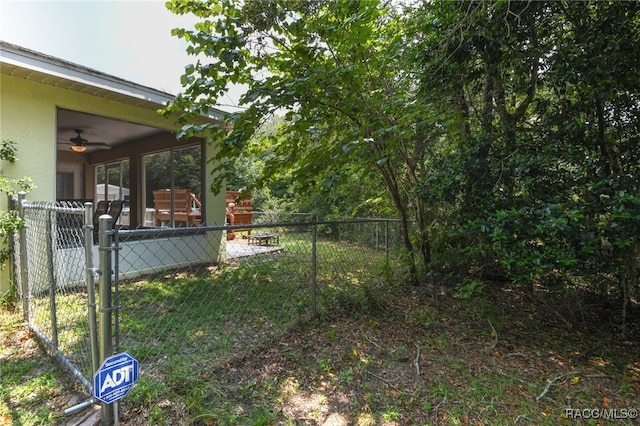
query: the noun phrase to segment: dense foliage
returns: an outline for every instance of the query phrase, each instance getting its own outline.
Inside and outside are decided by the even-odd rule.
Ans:
[[[466,255],[453,257],[464,264],[475,262],[484,268],[498,262],[511,279],[557,286],[585,281],[603,289],[618,288],[625,305],[638,290],[640,206],[638,196],[639,138],[638,69],[636,60],[640,35],[640,4],[615,2],[440,2],[421,9],[414,32],[431,36],[418,45],[422,56],[421,93],[440,106],[446,129],[437,153],[427,160],[436,163],[429,178],[421,183],[421,194],[430,204],[443,203],[451,218],[442,229],[440,243]],[[451,256],[449,249],[442,256]]]
[[[190,43],[189,52],[206,57],[187,67],[183,77],[184,91],[169,110],[182,112],[186,122],[209,109],[231,84],[244,84],[249,87],[241,101],[249,106],[244,112],[231,115],[235,130],[228,136],[225,129],[187,124],[184,135],[210,130],[217,137],[225,137],[218,152],[214,190],[220,191],[236,157],[252,148],[252,136],[269,117],[279,111],[285,112],[285,122],[278,133],[266,139],[267,156],[259,185],[270,185],[277,193],[311,193],[367,181],[384,188],[403,225],[404,241],[412,277],[416,279],[414,245],[418,246],[424,265],[429,263],[430,251],[426,235],[412,241],[409,232],[409,220],[418,220],[418,229],[426,229],[425,206],[420,198],[410,196],[423,163],[421,148],[414,126],[422,107],[408,113],[405,105],[415,102],[412,78],[404,78],[404,69],[409,66],[400,54],[406,43],[403,32],[404,18],[390,9],[381,8],[376,2],[294,2],[286,0],[241,2],[223,0],[210,2],[176,1],[169,6],[176,13],[192,12],[202,18],[194,30],[176,30],[176,34]],[[377,180],[370,179],[371,168],[377,172]]]
[[[405,225],[407,251],[421,256],[408,259],[432,270],[489,273],[528,284],[540,283],[568,290],[579,284],[620,294],[624,306],[638,294],[640,277],[639,112],[640,3],[607,1],[516,2],[512,1],[441,1],[410,3],[362,1],[212,0],[208,1],[175,0],[167,4],[174,13],[194,13],[202,19],[193,30],[175,29],[196,59],[183,76],[184,91],[165,113],[180,111],[185,134],[206,133],[220,139],[215,190],[221,189],[237,159],[258,158],[262,163],[253,185],[268,188],[276,195],[306,194],[300,200],[314,200],[314,207],[325,215],[362,211],[388,214],[390,206]],[[229,135],[217,128],[190,124],[197,115],[207,112],[232,84],[246,84],[243,112],[230,115],[236,129]],[[276,131],[257,138],[260,127],[278,112],[285,116]],[[417,223],[417,232],[410,232],[409,221]]]

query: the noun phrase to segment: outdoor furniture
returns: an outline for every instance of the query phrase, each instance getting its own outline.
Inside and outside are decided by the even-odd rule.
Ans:
[[[279,235],[272,233],[259,233],[248,236],[248,242],[250,245],[267,246],[275,245],[279,245]]]
[[[201,212],[197,209],[193,209],[193,194],[187,189],[174,189],[172,192],[169,188],[153,191],[154,203],[154,222],[155,226],[162,226],[163,222],[171,224],[173,219],[174,227],[176,222],[184,222],[187,227],[201,225]]]
[[[251,193],[245,194],[243,198],[239,198],[241,193],[240,191],[226,191],[226,212],[227,223],[230,225],[248,225],[252,224],[252,216],[253,218],[252,208]],[[252,229],[250,228],[240,228],[231,230],[227,234],[227,239],[231,240],[235,238],[235,232],[241,232],[246,231],[250,236]]]
[[[124,200],[115,200],[111,201],[105,200],[100,200],[97,204],[93,216],[93,235],[94,243],[98,242],[99,223],[99,219],[101,215],[107,214],[112,217],[112,228],[115,228],[116,223],[121,213],[124,204]]]
[[[192,207],[192,211],[190,215],[192,221],[195,226],[202,226],[201,219],[202,203],[196,195],[190,192],[190,196],[193,202]]]
[[[122,211],[124,204],[125,200],[114,200],[110,202],[108,206],[107,213],[109,215],[113,218],[113,226],[115,227],[116,224]]]
[[[94,227],[98,222],[98,218],[102,215],[106,214],[108,209],[109,203],[109,201],[105,200],[100,200],[96,205],[96,207],[94,211],[93,219]]]

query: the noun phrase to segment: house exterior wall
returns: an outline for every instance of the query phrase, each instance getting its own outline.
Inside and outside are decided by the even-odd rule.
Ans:
[[[157,114],[156,110],[139,107],[71,90],[0,74],[0,138],[11,140],[16,143],[18,161],[13,164],[0,160],[0,175],[18,178],[29,176],[36,187],[28,196],[29,200],[54,201],[56,196],[56,165],[58,161],[67,162],[78,162],[77,158],[61,152],[60,158],[56,149],[56,114],[57,108],[69,109],[147,125],[168,130],[176,130],[174,122]],[[206,219],[209,224],[224,223],[224,194],[214,196],[206,191]],[[10,278],[10,268],[5,265],[0,271],[0,296],[9,290]],[[210,170],[206,170],[203,188],[209,188]],[[0,199],[0,210],[5,211],[7,207],[7,199]],[[207,148],[207,159],[211,154],[209,144],[205,144]],[[83,164],[87,176],[87,164]]]
[[[40,200],[55,200],[56,186],[56,162],[58,161],[56,147],[56,113],[58,107],[144,124],[168,130],[176,129],[171,120],[162,117],[154,110],[146,109],[108,100],[74,91],[51,86],[5,75],[0,75],[0,124],[0,137],[12,140],[17,144],[19,162],[12,165],[3,164],[3,168],[13,176],[21,177],[26,175],[32,178],[36,186],[28,198]],[[66,153],[69,162],[75,158]]]

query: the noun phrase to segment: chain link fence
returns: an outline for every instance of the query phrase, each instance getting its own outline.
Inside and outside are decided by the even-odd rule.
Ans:
[[[100,337],[110,341],[114,353],[127,352],[140,361],[139,389],[120,403],[128,410],[151,394],[162,393],[177,382],[188,382],[191,376],[211,372],[230,359],[244,356],[268,346],[297,324],[315,316],[330,315],[341,310],[366,309],[372,301],[368,294],[370,288],[397,281],[404,272],[399,260],[401,251],[399,222],[390,220],[361,220],[316,223],[308,215],[256,214],[252,225],[118,230],[102,229],[99,244],[95,244],[90,210],[82,206],[24,202],[21,207],[27,225],[17,240],[16,261],[22,272],[17,275],[30,326],[92,394],[91,379],[104,355],[96,347],[97,323],[113,325],[113,334]],[[93,293],[97,277],[111,279],[110,292],[102,297]],[[113,262],[103,264],[101,256],[112,256]],[[99,301],[100,319],[95,320]],[[179,396],[171,403],[182,404]]]
[[[87,390],[91,391],[90,377],[94,374],[90,350],[86,274],[85,209],[82,205],[71,203],[30,202],[21,204],[21,214],[25,221],[24,227],[17,238],[14,250],[17,269],[18,294],[23,303],[24,314],[32,330],[70,370],[77,377]]]

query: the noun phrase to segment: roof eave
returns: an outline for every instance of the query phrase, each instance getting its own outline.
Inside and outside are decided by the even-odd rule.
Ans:
[[[57,58],[0,40],[0,72],[12,75],[17,68],[28,71],[21,76],[28,79],[55,86],[60,86],[69,89],[117,100],[122,102],[141,106],[145,103],[148,108],[162,106],[175,99],[174,95],[133,82],[90,68]],[[209,118],[223,120],[224,115],[222,111],[215,110],[210,113]],[[113,95],[107,96],[108,92]]]

